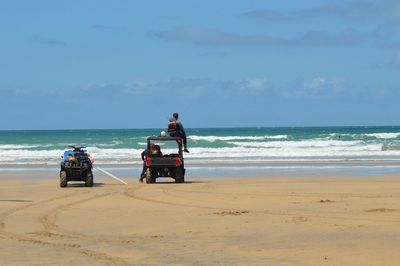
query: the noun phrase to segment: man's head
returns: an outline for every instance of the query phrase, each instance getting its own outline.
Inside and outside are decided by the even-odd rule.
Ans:
[[[151,153],[153,154],[157,154],[160,150],[161,149],[160,146],[153,143],[153,145],[152,143],[150,150],[151,148]]]
[[[173,119],[174,117],[177,121],[179,115],[176,111],[174,114],[173,112]]]

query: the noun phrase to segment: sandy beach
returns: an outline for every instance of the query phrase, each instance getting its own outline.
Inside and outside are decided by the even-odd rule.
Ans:
[[[151,185],[141,184],[131,178],[123,178],[130,183],[126,186],[107,178],[96,178],[94,188],[87,188],[78,183],[59,189],[57,178],[51,179],[47,176],[43,178],[19,179],[18,174],[2,173],[0,181],[0,265],[7,265],[398,265],[400,260],[400,181],[399,176],[377,177],[293,177],[225,178],[221,179],[193,178],[185,184],[163,183]]]

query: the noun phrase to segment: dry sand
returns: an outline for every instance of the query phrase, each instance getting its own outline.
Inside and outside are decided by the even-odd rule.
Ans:
[[[110,179],[95,179],[95,187],[88,188],[77,185],[59,189],[57,179],[41,179],[15,180],[15,175],[5,180],[7,174],[2,174],[0,181],[0,265],[342,265],[400,265],[400,177],[395,177],[285,178],[201,179],[185,184],[168,183],[149,185],[139,183],[131,179],[128,186],[121,185]]]

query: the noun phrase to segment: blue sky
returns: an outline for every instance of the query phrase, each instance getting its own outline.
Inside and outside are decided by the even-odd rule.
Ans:
[[[286,126],[394,125],[400,125],[400,2],[391,0],[371,1],[253,1],[31,1],[3,1],[0,5],[0,129],[125,128],[141,128],[164,127],[172,112],[179,111],[185,127]]]

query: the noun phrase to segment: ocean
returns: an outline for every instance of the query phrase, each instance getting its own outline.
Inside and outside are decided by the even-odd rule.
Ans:
[[[373,169],[397,169],[400,164],[400,126],[388,126],[384,127],[327,127],[225,128],[198,128],[186,129],[190,154],[186,154],[186,165],[198,170],[210,165],[222,168],[237,168],[237,172],[246,171],[246,167],[251,167],[260,171],[269,167],[273,170],[286,169],[286,172],[312,167],[339,168],[350,171],[360,167],[376,167]],[[0,165],[57,165],[61,155],[68,145],[80,145],[85,146],[97,165],[132,165],[138,168],[141,163],[140,154],[146,148],[146,137],[158,135],[163,129],[111,129],[109,130],[34,130],[0,131]]]

